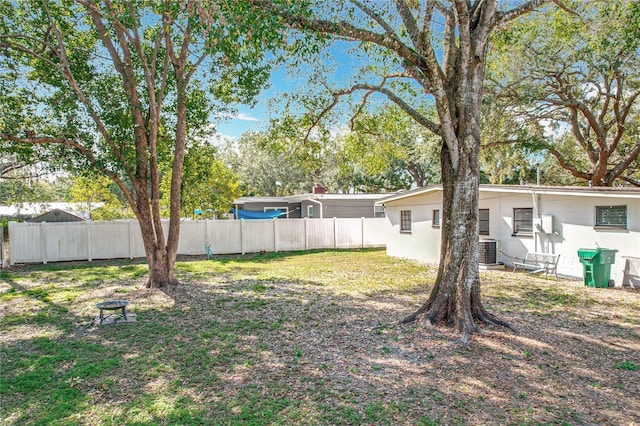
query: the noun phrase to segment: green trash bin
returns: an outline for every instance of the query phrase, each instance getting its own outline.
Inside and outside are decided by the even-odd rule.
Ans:
[[[607,288],[610,279],[611,265],[615,263],[615,254],[617,250],[603,248],[589,249],[582,248],[578,250],[578,256],[583,266],[584,285],[590,287]]]

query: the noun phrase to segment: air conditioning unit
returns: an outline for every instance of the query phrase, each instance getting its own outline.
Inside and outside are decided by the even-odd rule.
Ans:
[[[479,240],[479,264],[484,265],[492,265],[497,264],[497,251],[498,241],[491,239]]]

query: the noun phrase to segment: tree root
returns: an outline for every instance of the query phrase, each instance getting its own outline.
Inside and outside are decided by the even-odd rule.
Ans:
[[[422,326],[433,335],[438,337],[442,335],[435,327],[435,323],[436,313],[433,305],[427,309],[425,305],[420,309],[408,316],[397,322],[397,325],[413,323]],[[479,309],[475,310],[474,314],[472,315],[474,320],[482,324],[503,327],[518,335],[518,330],[509,323],[498,318],[485,310],[481,305]],[[469,346],[472,334],[477,334],[488,335],[488,332],[477,326],[467,327],[461,333],[460,338],[451,343],[452,346],[463,348]],[[436,322],[438,323],[452,324],[445,318]]]
[[[441,336],[441,333],[436,329],[430,316],[426,315],[424,315],[424,317],[419,321],[423,326],[426,329],[434,335],[437,336]]]
[[[508,329],[514,333],[519,334],[517,329],[506,321],[502,320],[491,314],[485,311],[481,314],[479,314],[477,320],[485,324],[490,325],[500,326]]]
[[[163,289],[175,287],[180,285],[181,284],[179,280],[178,280],[174,277],[170,278],[168,282],[161,283],[161,285],[157,285],[159,284],[153,282],[151,277],[149,277],[145,283],[145,288],[154,288]]]
[[[465,349],[469,347],[470,343],[471,333],[467,331],[462,334],[459,338],[449,343],[447,346],[454,348]]]

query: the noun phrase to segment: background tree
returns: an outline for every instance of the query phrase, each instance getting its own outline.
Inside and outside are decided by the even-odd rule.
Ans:
[[[357,70],[356,81],[344,89],[332,90],[333,101],[319,112],[320,117],[342,97],[361,93],[365,101],[377,94],[382,95],[402,109],[416,121],[441,139],[441,168],[443,187],[443,220],[440,265],[434,288],[425,304],[404,321],[417,321],[427,325],[440,322],[456,324],[464,343],[477,328],[476,322],[507,325],[487,312],[481,301],[478,267],[478,203],[480,132],[480,118],[486,54],[490,34],[498,27],[542,4],[543,0],[526,1],[516,5],[512,2],[499,3],[506,8],[500,11],[497,0],[409,2],[402,0],[393,2],[365,3],[355,0],[310,5],[305,2],[290,3],[286,1],[253,0],[254,4],[278,18],[294,30],[323,35],[331,40],[347,40],[355,43],[351,48],[374,61],[365,69]],[[437,121],[424,113],[431,104],[437,112]]]
[[[347,150],[353,160],[361,164],[366,174],[370,176],[389,174],[396,177],[396,183],[386,186],[385,189],[391,191],[413,187],[420,187],[440,182],[440,176],[438,150],[440,142],[436,136],[419,125],[401,109],[394,105],[384,105],[377,108],[372,112],[360,114],[352,121],[352,131],[348,136]],[[432,111],[432,118],[435,118],[435,111]]]
[[[59,179],[52,182],[34,177],[19,176],[15,178],[11,176],[0,179],[0,204],[5,205],[15,205],[20,206],[30,203],[47,203],[63,200],[67,191],[66,184]]]
[[[132,212],[121,201],[115,193],[120,190],[109,178],[103,175],[92,176],[79,176],[71,177],[71,182],[68,193],[67,200],[77,204],[79,210],[84,210],[89,212],[92,220],[112,220],[133,217]]]
[[[535,164],[544,160],[546,155],[533,148],[540,140],[543,130],[541,126],[536,127],[532,126],[524,127],[510,111],[510,107],[502,102],[496,102],[494,94],[486,93],[484,97],[482,109],[482,140],[480,161],[482,177],[482,183],[499,184],[518,184],[522,182],[535,182],[536,177]]]
[[[38,158],[64,159],[64,166],[70,171],[92,169],[112,178],[124,195],[139,221],[150,273],[148,285],[160,287],[177,282],[173,273],[179,235],[181,183],[184,153],[189,137],[195,137],[198,129],[205,128],[216,99],[226,103],[234,101],[250,102],[268,76],[268,69],[261,60],[275,33],[271,23],[254,21],[236,1],[184,2],[109,1],[79,0],[60,2],[41,0],[14,2],[0,1],[0,48],[2,100],[0,134],[3,149],[19,150],[28,144]],[[161,226],[159,163],[171,161],[170,206],[168,236]]]
[[[611,186],[616,182],[625,181],[640,185],[639,165],[640,143],[638,124],[640,120],[640,71],[637,65],[640,61],[640,2],[625,0],[606,2],[573,2],[572,7],[577,13],[556,12],[544,14],[536,14],[529,18],[516,21],[496,34],[490,60],[488,90],[495,103],[501,104],[504,112],[513,117],[511,131],[503,141],[499,137],[486,142],[497,143],[512,140],[513,151],[520,149],[546,152],[554,156],[560,166],[577,180],[590,181],[595,186]]]
[[[265,132],[248,132],[242,135],[238,141],[229,141],[222,151],[225,163],[238,175],[244,195],[253,196],[285,196],[309,192],[313,184],[312,174],[308,172],[296,152],[296,143],[289,144],[274,142],[278,137],[272,137],[269,131]]]
[[[16,155],[6,152],[2,152],[0,155],[0,179],[9,178],[14,177],[18,172],[26,167],[26,163],[18,159]]]
[[[181,208],[183,217],[193,216],[195,210],[201,210],[206,217],[224,217],[230,210],[235,199],[241,196],[240,184],[237,174],[223,163],[219,158],[218,150],[213,145],[199,144],[189,148],[186,153],[184,163],[184,174],[181,189]],[[161,183],[161,191],[162,195],[161,204],[164,210],[168,211],[171,203],[170,196],[170,168],[167,167]]]

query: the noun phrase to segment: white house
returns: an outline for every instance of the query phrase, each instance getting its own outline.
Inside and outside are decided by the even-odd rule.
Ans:
[[[607,248],[617,250],[615,264],[611,265],[611,277],[617,285],[622,285],[625,266],[629,269],[632,261],[635,266],[640,258],[640,189],[630,188],[547,187],[540,186],[481,185],[479,205],[480,235],[481,240],[496,241],[496,262],[510,266],[515,261],[520,261],[529,252],[541,252],[559,254],[558,273],[565,276],[581,278],[584,272],[576,251],[581,248]],[[439,262],[442,209],[442,186],[436,185],[398,193],[378,201],[385,209],[385,213],[393,228],[386,243],[387,255],[434,263]]]

